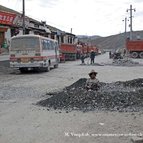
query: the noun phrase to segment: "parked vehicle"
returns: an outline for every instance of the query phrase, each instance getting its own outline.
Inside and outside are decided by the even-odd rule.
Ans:
[[[101,54],[101,51],[95,46],[88,46],[88,50],[87,50],[89,54],[91,51],[94,51],[96,55]]]
[[[84,54],[84,56],[85,58],[89,56],[90,52],[93,51],[97,54],[95,55],[101,54],[101,51],[95,46],[90,46],[84,43],[72,44],[61,43],[60,48],[60,61],[73,61],[77,59],[80,59],[83,54]]]
[[[71,61],[76,60],[77,50],[76,45],[74,44],[68,44],[62,43],[60,46],[60,60],[63,61],[67,61],[67,60]]]
[[[10,67],[14,68],[18,68],[21,72],[24,72],[31,69],[36,69],[40,70],[49,71],[51,67],[58,67],[59,57],[59,53],[58,42],[55,40],[44,37],[37,35],[22,35],[20,36],[15,36],[11,38],[10,51]]]
[[[128,51],[132,58],[139,58],[137,57],[143,58],[143,40],[129,40],[129,38],[126,42],[126,47]]]

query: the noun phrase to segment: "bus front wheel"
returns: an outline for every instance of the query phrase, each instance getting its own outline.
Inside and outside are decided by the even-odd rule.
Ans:
[[[54,68],[58,68],[58,64],[56,64],[55,63]]]
[[[23,73],[27,72],[29,70],[26,68],[19,68],[20,72]]]

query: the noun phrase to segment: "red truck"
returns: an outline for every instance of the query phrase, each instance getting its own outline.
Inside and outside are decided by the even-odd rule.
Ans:
[[[60,46],[59,50],[60,54],[60,59],[61,63],[63,61],[73,61],[80,58],[81,54],[85,54],[87,56],[92,50],[96,52],[96,54],[99,54],[99,49],[95,47],[97,46],[89,46],[85,44],[71,44],[67,43],[69,44],[62,43]]]
[[[99,54],[99,49],[95,46],[88,46],[88,52],[91,53],[89,52],[93,51],[97,54]]]
[[[59,48],[60,54],[60,60],[63,61],[67,61],[70,60],[68,61],[76,60],[77,50],[76,45],[74,44],[68,44],[62,43],[60,46],[60,50]]]
[[[132,58],[139,58],[137,57],[143,58],[143,40],[127,40],[126,43],[126,47],[128,51]]]

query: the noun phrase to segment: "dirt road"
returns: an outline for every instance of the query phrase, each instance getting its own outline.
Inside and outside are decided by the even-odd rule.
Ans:
[[[107,65],[103,66],[103,63],[110,63],[113,61],[108,58],[108,54],[104,54],[96,57],[96,63],[99,63],[95,66],[87,65],[80,65],[80,61],[70,62],[64,63],[59,65],[60,68],[54,69],[47,73],[31,73],[21,74],[17,71],[13,71],[8,68],[1,68],[0,73],[0,143],[96,143],[119,143],[123,142],[126,143],[130,143],[133,136],[143,135],[143,112],[128,112],[124,113],[116,112],[100,112],[94,111],[85,113],[74,111],[67,113],[64,111],[47,111],[45,107],[36,106],[35,103],[40,100],[46,98],[45,94],[50,91],[60,90],[76,81],[80,78],[88,78],[88,73],[91,69],[95,69],[98,73],[98,79],[103,82],[124,81],[142,77],[143,66],[128,67],[116,66]]]

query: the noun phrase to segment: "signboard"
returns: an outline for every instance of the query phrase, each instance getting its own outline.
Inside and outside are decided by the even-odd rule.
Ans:
[[[21,15],[17,15],[15,18],[13,25],[14,24],[18,26],[21,26],[22,28],[23,24],[23,19]],[[29,18],[25,17],[25,27],[27,27],[28,28],[30,24],[29,23]]]
[[[14,19],[16,18],[16,14],[4,12],[2,11],[0,11],[0,24],[13,25]]]
[[[23,24],[23,19],[21,15],[19,15],[15,14],[2,11],[0,11],[0,24],[12,25],[21,26],[22,28]],[[29,27],[29,20],[26,16],[25,19],[25,27]]]

